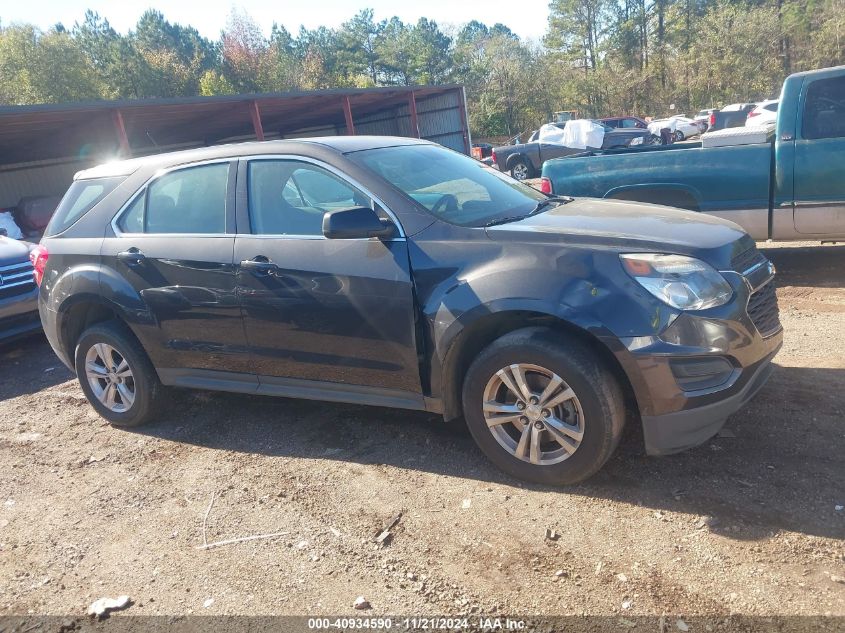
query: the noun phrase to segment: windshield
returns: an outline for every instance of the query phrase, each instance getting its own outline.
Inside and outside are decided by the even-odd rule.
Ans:
[[[479,227],[500,219],[527,215],[537,207],[538,202],[546,199],[545,195],[502,174],[469,157],[436,145],[411,145],[360,151],[350,154],[350,158],[373,171],[397,188],[415,202],[440,219],[456,225]]]

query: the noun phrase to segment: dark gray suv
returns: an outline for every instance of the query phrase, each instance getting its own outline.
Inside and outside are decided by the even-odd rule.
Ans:
[[[450,421],[463,418],[482,451],[503,470],[524,479],[554,484],[577,482],[596,472],[614,451],[627,418],[643,425],[648,453],[671,453],[705,441],[764,384],[782,339],[771,266],[740,227],[712,216],[621,201],[548,197],[462,155],[425,141],[380,137],[341,137],[221,146],[107,164],[78,174],[32,257],[40,287],[39,309],[45,332],[57,355],[76,372],[91,405],[116,427],[151,421],[174,386],[358,403],[438,412]]]

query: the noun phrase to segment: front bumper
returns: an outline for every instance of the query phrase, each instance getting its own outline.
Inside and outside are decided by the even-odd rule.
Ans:
[[[746,404],[763,387],[773,370],[771,361],[780,346],[774,352],[762,360],[755,367],[747,368],[748,378],[744,385],[735,393],[721,400],[690,409],[653,416],[641,416],[643,428],[646,452],[650,455],[665,455],[679,452],[703,443],[718,433],[729,416]]]
[[[735,298],[727,305],[706,311],[682,313],[659,335],[621,339],[623,347],[616,354],[633,388],[643,426],[646,452],[651,455],[671,454],[700,444],[719,432],[728,417],[750,400],[765,383],[773,369],[771,362],[782,345],[783,335],[777,316],[777,307],[771,277],[754,286],[754,292],[768,291],[771,311],[767,314],[761,313],[757,294],[752,295],[752,285],[736,274],[723,273],[734,288]],[[716,367],[711,375],[699,375],[701,367]]]
[[[0,299],[0,342],[35,332],[41,329],[41,322],[39,316],[37,303],[38,289],[26,293],[6,298]]]

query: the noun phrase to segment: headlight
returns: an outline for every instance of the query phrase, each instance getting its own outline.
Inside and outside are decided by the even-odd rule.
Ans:
[[[643,142],[643,137],[637,137],[633,139],[632,139],[630,143],[629,144],[630,146],[641,145]]]
[[[620,258],[624,268],[629,275],[655,297],[676,309],[687,310],[700,310],[722,305],[728,302],[732,296],[732,289],[725,279],[714,269],[706,263],[694,258],[678,255],[650,254],[621,254]]]

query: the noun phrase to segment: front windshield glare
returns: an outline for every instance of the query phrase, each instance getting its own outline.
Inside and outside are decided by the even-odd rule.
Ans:
[[[373,171],[403,192],[416,203],[444,221],[461,226],[483,226],[498,219],[527,215],[546,197],[541,193],[498,172],[469,157],[436,145],[410,145],[354,152],[350,157]]]

